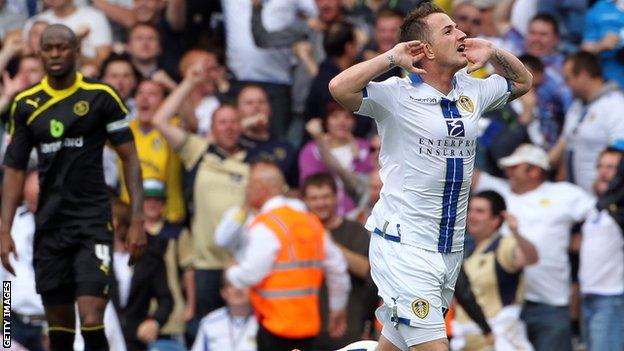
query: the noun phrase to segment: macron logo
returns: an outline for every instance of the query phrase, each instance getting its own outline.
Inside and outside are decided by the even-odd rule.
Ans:
[[[413,101],[420,103],[431,104],[438,104],[439,102],[439,100],[435,98],[428,97],[424,98],[416,98],[410,95],[409,94],[409,98]]]
[[[462,121],[458,119],[455,119],[451,120],[445,120],[447,125],[448,135],[451,137],[465,137],[465,130],[464,125]]]

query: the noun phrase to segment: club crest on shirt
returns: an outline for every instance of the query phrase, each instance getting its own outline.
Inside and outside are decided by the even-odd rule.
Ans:
[[[416,316],[422,319],[426,318],[429,312],[429,304],[427,300],[423,299],[416,299],[411,303],[412,310]]]
[[[75,103],[73,107],[73,111],[76,115],[81,116],[83,116],[87,114],[89,110],[89,104],[86,100],[81,100],[76,103]]]
[[[474,105],[470,98],[467,96],[463,95],[461,96],[460,96],[458,100],[458,104],[466,111],[470,112],[470,113],[474,112]]]
[[[547,199],[543,199],[539,201],[539,205],[543,207],[549,207],[551,204],[551,200]]]

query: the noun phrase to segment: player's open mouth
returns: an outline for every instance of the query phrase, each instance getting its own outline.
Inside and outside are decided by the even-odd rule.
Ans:
[[[461,44],[458,48],[457,50],[458,52],[462,52],[462,54],[465,50],[465,44]]]

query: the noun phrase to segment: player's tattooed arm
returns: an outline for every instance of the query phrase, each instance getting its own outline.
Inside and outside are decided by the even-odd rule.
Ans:
[[[507,101],[511,101],[523,95],[531,89],[532,83],[532,77],[529,71],[524,66],[519,59],[510,53],[497,47],[490,59],[490,61],[494,66],[497,73],[511,81],[510,88],[510,95]]]
[[[496,73],[509,80],[511,84],[511,93],[509,101],[523,95],[531,89],[532,83],[532,76],[519,59],[509,52],[503,49],[495,47],[492,43],[486,40],[478,38],[469,38],[464,40],[465,48],[464,52],[470,64],[467,71],[470,73],[482,68],[488,62],[494,66]]]
[[[391,69],[395,67],[396,65],[396,61],[395,57],[392,53],[388,55],[388,60],[389,64],[388,65],[388,69]]]
[[[426,72],[421,68],[417,67],[417,63],[424,57],[424,43],[416,40],[412,41],[399,43],[392,49],[373,58],[350,67],[345,70],[331,80],[329,84],[329,89],[333,98],[343,106],[352,111],[357,111],[363,100],[362,90],[367,86],[370,81],[379,75],[396,66],[400,67],[412,73],[421,74]]]

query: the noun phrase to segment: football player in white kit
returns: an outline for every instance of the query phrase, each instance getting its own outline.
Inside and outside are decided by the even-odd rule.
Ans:
[[[371,273],[385,304],[376,312],[384,325],[377,351],[401,350],[436,351],[449,349],[444,324],[444,314],[449,305],[462,260],[466,213],[474,161],[478,119],[485,111],[497,108],[528,91],[532,83],[532,76],[517,58],[510,53],[482,39],[469,39],[439,7],[430,3],[425,3],[407,16],[401,28],[401,42],[387,52],[343,71],[330,82],[329,88],[334,98],[350,110],[375,119],[381,139],[380,173],[383,184],[380,200],[376,204],[366,226],[372,233],[370,252]],[[370,80],[396,65],[410,72],[407,78],[393,77],[378,83]],[[468,73],[490,63],[497,73],[486,79],[471,78]]]

